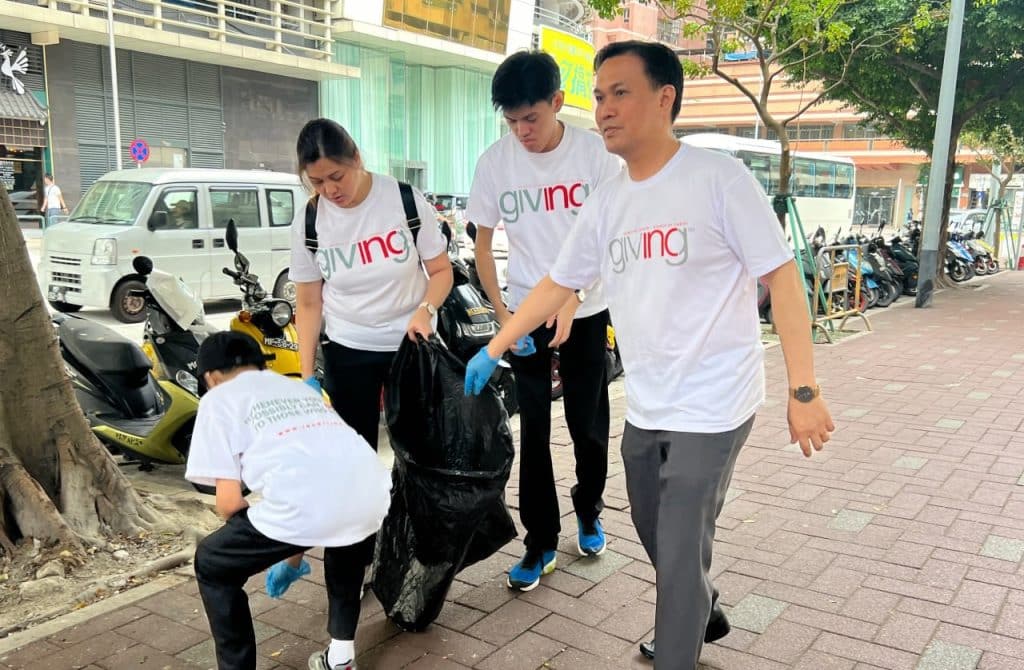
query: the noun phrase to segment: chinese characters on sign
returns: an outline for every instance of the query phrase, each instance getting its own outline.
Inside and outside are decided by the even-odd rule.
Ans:
[[[559,65],[566,104],[584,110],[592,110],[593,62],[595,51],[592,45],[585,40],[565,32],[542,26],[540,36],[540,48],[551,55]]]

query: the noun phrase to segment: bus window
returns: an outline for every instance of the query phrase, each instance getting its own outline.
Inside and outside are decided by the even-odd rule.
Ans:
[[[836,164],[822,160],[814,160],[814,193],[816,197],[834,197],[835,177]]]
[[[854,180],[854,170],[853,166],[842,164],[837,164],[836,169],[836,176],[834,197],[848,199],[852,197]]]
[[[737,156],[748,168],[767,193],[771,194],[772,180],[771,164],[768,155],[762,154],[758,154],[748,151],[741,150],[737,152]]]
[[[793,160],[793,167],[791,181],[791,190],[794,196],[801,197],[815,197],[815,186],[814,165],[812,161],[808,159],[797,158]]]

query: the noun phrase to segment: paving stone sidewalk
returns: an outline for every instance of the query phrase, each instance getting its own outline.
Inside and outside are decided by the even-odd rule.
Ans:
[[[1024,273],[1006,273],[938,293],[932,310],[914,310],[906,297],[890,309],[871,311],[874,333],[815,349],[818,373],[839,429],[826,451],[808,461],[787,444],[784,365],[779,347],[767,352],[770,397],[740,458],[717,536],[714,573],[735,630],[720,642],[705,647],[705,667],[726,670],[1019,670],[1024,669],[1024,410]],[[578,560],[570,536],[576,525],[567,514],[558,570],[531,593],[514,594],[504,586],[504,572],[519,554],[519,542],[461,574],[437,623],[422,634],[402,634],[388,622],[372,596],[367,596],[357,642],[360,669],[650,669],[635,649],[653,628],[654,574],[632,529],[617,446],[625,408],[620,382],[613,387],[613,450],[604,517],[610,550],[598,560]],[[0,656],[0,670],[29,668],[101,670],[213,668],[212,645],[194,581],[189,581]],[[312,578],[294,586],[283,600],[270,600],[253,580],[251,606],[257,621],[261,669],[306,668],[306,658],[325,643],[325,599],[320,560],[315,560]],[[569,511],[572,459],[565,423],[558,421],[554,433],[562,510]],[[508,485],[509,504],[517,505],[517,480]]]

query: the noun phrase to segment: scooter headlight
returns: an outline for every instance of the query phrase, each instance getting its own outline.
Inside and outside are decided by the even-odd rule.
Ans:
[[[174,377],[177,384],[190,393],[199,396],[199,386],[197,378],[190,373],[184,370],[179,370]]]
[[[271,318],[275,325],[282,328],[289,324],[292,319],[293,311],[291,305],[286,301],[279,301],[274,304],[270,311]]]

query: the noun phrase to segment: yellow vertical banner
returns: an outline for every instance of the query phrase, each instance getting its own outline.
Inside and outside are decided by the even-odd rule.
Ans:
[[[545,26],[541,26],[540,39],[540,49],[552,56],[559,65],[566,104],[584,110],[592,110],[593,62],[595,51],[592,45],[584,39],[568,33]]]

